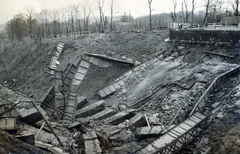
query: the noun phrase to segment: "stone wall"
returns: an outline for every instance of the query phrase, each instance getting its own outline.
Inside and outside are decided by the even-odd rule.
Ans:
[[[229,31],[223,30],[205,30],[201,29],[191,30],[175,30],[171,29],[170,32],[170,39],[171,41],[175,41],[189,43],[196,43],[196,44],[204,42],[219,43],[227,43],[236,44],[240,42],[240,31],[235,31],[227,30]]]

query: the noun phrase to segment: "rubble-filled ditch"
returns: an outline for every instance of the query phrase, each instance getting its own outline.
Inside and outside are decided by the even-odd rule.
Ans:
[[[89,67],[75,90],[77,94],[73,111],[73,115],[63,120],[57,115],[64,115],[65,111],[62,113],[55,109],[48,111],[41,110],[45,117],[47,113],[52,112],[49,116],[48,122],[51,127],[44,126],[40,132],[39,128],[44,125],[44,121],[32,104],[33,101],[40,106],[39,98],[42,98],[40,94],[36,94],[37,90],[33,90],[32,94],[23,90],[24,94],[15,92],[21,90],[17,85],[13,86],[7,81],[1,85],[1,96],[3,104],[7,102],[13,104],[21,118],[20,120],[22,129],[18,129],[23,135],[32,134],[39,136],[35,141],[35,146],[53,151],[63,151],[80,153],[82,150],[86,153],[131,153],[145,146],[152,141],[164,131],[180,108],[187,115],[215,77],[224,72],[238,66],[234,63],[234,59],[211,54],[210,52],[218,52],[217,48],[184,47],[176,48],[171,44],[164,44],[162,36],[165,32],[162,34],[145,34],[149,37],[145,38],[143,34],[122,35],[127,42],[123,41],[119,45],[115,37],[116,42],[107,39],[114,39],[114,35],[106,36],[102,35],[85,37],[83,41],[79,43],[77,38],[73,38],[69,42],[65,41],[65,46],[62,54],[59,60],[58,70],[63,72],[69,62],[77,67],[81,65],[81,61],[85,61],[89,63]],[[43,68],[51,84],[44,85],[44,89],[49,89],[52,85],[64,87],[64,79],[62,85],[54,83],[54,78],[47,68],[48,61]],[[138,38],[146,40],[145,44],[149,44],[149,40],[154,41],[150,43],[149,48],[141,48],[139,43],[136,43]],[[92,59],[84,57],[88,50],[103,58]],[[46,105],[43,109],[50,108],[49,105],[55,106],[56,94],[52,99],[44,102]],[[73,98],[69,96],[70,87],[68,92],[64,95],[64,101],[67,102]],[[63,143],[64,148],[60,146],[59,142],[50,128],[54,131]],[[157,36],[160,43],[153,50],[153,46],[157,44],[154,40]],[[234,54],[234,52],[228,53],[226,48],[219,51],[225,54]],[[117,47],[110,50],[111,43],[116,44]],[[29,85],[29,90],[33,89],[35,83]],[[142,130],[152,128],[147,134]],[[45,90],[44,94],[48,95],[50,92]],[[129,39],[137,36],[135,41]],[[71,86],[75,82],[71,82],[67,84]],[[96,46],[100,47],[95,51]],[[144,52],[141,50],[151,50]],[[13,88],[13,90],[7,88]]]

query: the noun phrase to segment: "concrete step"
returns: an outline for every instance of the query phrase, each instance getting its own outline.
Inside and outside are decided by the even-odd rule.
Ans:
[[[95,120],[101,120],[109,117],[115,114],[117,112],[115,110],[111,108],[108,108],[91,116],[90,119]]]
[[[75,118],[79,118],[84,117],[91,116],[103,110],[104,110],[105,106],[105,104],[104,100],[100,100],[100,101],[94,103],[89,105],[90,106],[87,106],[79,110],[75,113]]]
[[[116,81],[114,82],[108,86],[98,91],[97,94],[102,98],[103,98],[115,92],[116,90],[121,88],[121,87],[124,83],[124,81],[122,80],[118,80],[120,81]]]
[[[132,113],[136,110],[132,109],[130,109],[128,110],[122,111],[112,116],[107,119],[107,122],[110,124],[116,125],[123,122],[127,119],[133,118],[132,117],[136,114]]]

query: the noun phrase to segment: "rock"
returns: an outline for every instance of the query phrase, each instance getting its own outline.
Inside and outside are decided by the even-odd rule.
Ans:
[[[137,61],[135,61],[134,64],[135,67],[141,65],[141,62]]]
[[[126,60],[127,59],[126,55],[123,55],[121,58],[121,59]]]

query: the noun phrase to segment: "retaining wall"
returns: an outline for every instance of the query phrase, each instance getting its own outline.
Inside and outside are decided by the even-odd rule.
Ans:
[[[235,44],[240,42],[240,31],[236,30],[205,30],[201,29],[181,30],[170,29],[170,40],[173,41],[178,41],[184,43],[190,43],[194,44],[194,43],[198,44],[203,42],[200,41],[202,41],[206,42],[207,41],[210,43],[214,43],[218,42],[225,43]]]

